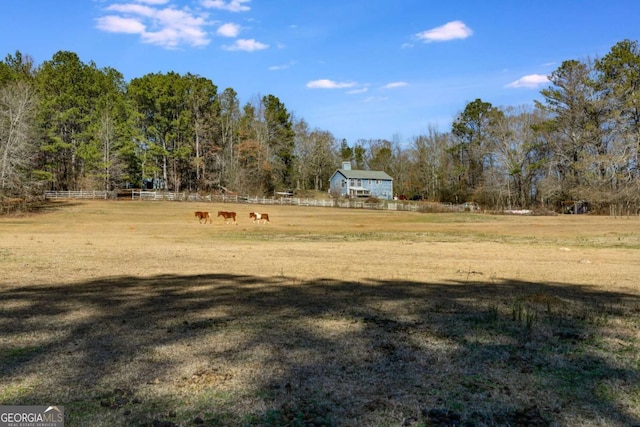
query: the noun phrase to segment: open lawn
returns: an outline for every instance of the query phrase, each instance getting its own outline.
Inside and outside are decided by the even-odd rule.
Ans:
[[[432,425],[503,426],[640,426],[640,218],[579,216],[518,217],[477,214],[435,214],[275,206],[133,201],[71,201],[49,204],[36,213],[0,218],[0,404],[64,405],[67,426],[428,426]],[[254,224],[249,219],[249,210],[269,213],[270,224]],[[237,211],[239,225],[225,224],[216,211]],[[213,224],[200,224],[193,211],[210,211]]]

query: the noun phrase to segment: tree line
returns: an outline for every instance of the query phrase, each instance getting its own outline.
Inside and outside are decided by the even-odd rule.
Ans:
[[[355,169],[385,170],[394,180],[394,190],[398,195],[435,201],[457,203],[474,201],[491,208],[560,208],[566,200],[584,200],[600,211],[617,205],[636,210],[640,202],[640,52],[637,41],[624,40],[616,44],[603,58],[565,61],[549,76],[549,85],[540,91],[541,99],[528,106],[495,106],[480,99],[469,102],[454,119],[450,130],[443,132],[433,127],[404,145],[396,139],[357,140],[353,144],[335,138],[330,131],[315,128],[292,113],[275,95],[257,96],[242,104],[235,89],[227,88],[220,92],[212,80],[193,74],[151,73],[126,82],[119,71],[82,62],[75,52],[61,51],[37,66],[29,56],[17,51],[0,62],[0,201],[9,198],[31,199],[46,190],[115,190],[125,188],[154,188],[172,191],[233,191],[242,194],[271,195],[278,191],[328,191],[329,179],[343,161],[351,161]]]

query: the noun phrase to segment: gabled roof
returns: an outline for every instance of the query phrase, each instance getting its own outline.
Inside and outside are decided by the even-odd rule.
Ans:
[[[392,180],[392,177],[387,174],[386,172],[382,171],[358,170],[353,170],[339,169],[334,173],[339,173],[348,179],[371,179],[388,180]]]

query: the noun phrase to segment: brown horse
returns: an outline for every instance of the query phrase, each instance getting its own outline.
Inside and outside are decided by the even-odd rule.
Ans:
[[[196,211],[194,216],[198,218],[200,223],[202,223],[202,219],[206,220],[205,221],[204,223],[206,224],[208,219],[212,224],[212,220],[210,215],[209,212],[205,211]]]
[[[225,223],[227,223],[227,220],[231,219],[233,222],[233,223],[237,225],[237,223],[236,216],[237,216],[236,212],[218,211],[218,217],[222,216],[224,219]]]
[[[267,213],[263,213],[251,212],[249,214],[250,220],[251,218],[255,224],[256,220],[259,224],[261,220],[265,223],[270,222],[269,216]]]

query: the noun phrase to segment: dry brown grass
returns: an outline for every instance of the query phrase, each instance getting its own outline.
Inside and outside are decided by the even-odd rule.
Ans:
[[[496,425],[626,426],[640,423],[640,295],[638,291],[640,219],[583,216],[517,217],[470,214],[433,214],[272,206],[134,202],[70,202],[54,204],[35,215],[0,218],[0,404],[64,404],[69,426],[164,425],[259,426],[362,426],[433,425],[438,422]],[[247,214],[254,209],[269,212],[270,225],[251,224]],[[236,227],[214,216],[218,210],[236,210],[240,223]],[[192,212],[199,210],[213,212],[213,224],[200,224]]]

